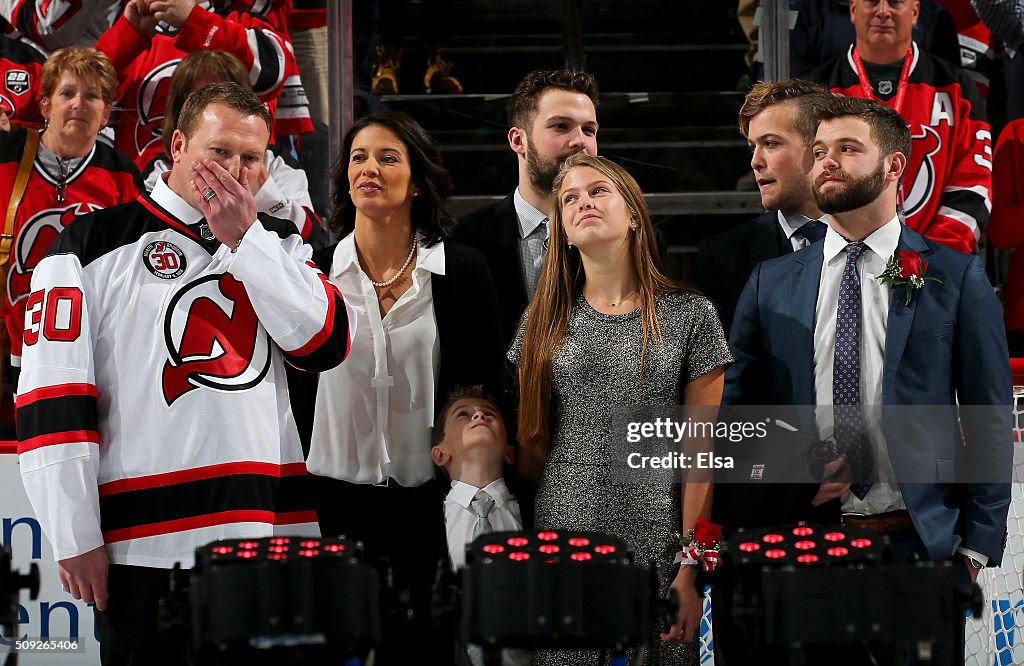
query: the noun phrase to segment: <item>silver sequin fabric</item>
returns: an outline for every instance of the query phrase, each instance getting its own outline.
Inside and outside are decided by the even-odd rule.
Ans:
[[[670,551],[680,529],[680,494],[668,479],[664,484],[627,484],[611,481],[611,434],[614,409],[624,405],[667,406],[680,404],[685,384],[732,360],[715,307],[704,297],[687,291],[656,296],[656,309],[664,340],[661,344],[652,336],[648,342],[641,380],[642,321],[639,310],[624,315],[607,315],[595,311],[580,294],[575,303],[566,338],[556,353],[552,369],[553,432],[551,449],[542,476],[536,500],[536,527],[541,528],[600,531],[621,537],[634,549],[637,562],[657,565],[662,594],[666,593],[673,575]],[[538,666],[594,666],[608,661],[594,651],[538,651],[532,662]],[[696,643],[684,645],[659,643],[661,665],[690,665],[698,662]],[[509,351],[509,361],[518,366],[523,330],[522,325]]]

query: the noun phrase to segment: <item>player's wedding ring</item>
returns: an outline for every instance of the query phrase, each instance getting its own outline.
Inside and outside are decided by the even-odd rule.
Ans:
[[[216,193],[213,189],[208,189],[203,196],[204,201],[208,202],[218,195]]]

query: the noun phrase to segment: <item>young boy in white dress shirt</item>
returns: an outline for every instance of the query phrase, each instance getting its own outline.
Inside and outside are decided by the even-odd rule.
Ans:
[[[432,459],[451,479],[451,487],[445,499],[444,507],[447,541],[452,569],[456,571],[465,565],[465,549],[478,535],[493,531],[522,530],[522,520],[518,502],[509,490],[503,476],[504,464],[514,465],[515,449],[509,443],[503,415],[495,400],[485,393],[481,385],[453,390],[448,402],[439,414],[432,430]],[[530,662],[530,653],[523,650],[502,649],[502,666],[527,666]],[[478,646],[470,645],[467,653],[457,654],[456,663],[483,666],[483,653]]]
[[[514,464],[515,449],[509,443],[503,416],[496,402],[480,386],[455,389],[438,417],[432,431],[432,461],[444,470],[452,482],[444,506],[447,541],[452,568],[456,570],[465,565],[465,548],[479,535],[487,532],[523,529],[519,504],[507,488],[503,475],[504,464]]]

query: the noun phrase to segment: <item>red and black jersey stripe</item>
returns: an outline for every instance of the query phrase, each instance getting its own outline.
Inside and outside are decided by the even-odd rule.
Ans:
[[[43,387],[19,396],[17,400],[17,425],[19,440],[19,454],[46,446],[80,442],[98,443],[97,393],[95,385],[84,384],[68,384]]]
[[[331,283],[323,273],[318,273],[326,293],[328,304],[324,327],[303,346],[295,350],[282,350],[289,363],[298,369],[312,371],[319,371],[335,367],[347,357],[351,343],[347,311],[343,297],[337,287]],[[334,331],[346,331],[344,338],[334,335]],[[306,264],[315,269],[316,265],[311,261]]]
[[[279,524],[315,521],[305,463],[282,464],[239,462],[110,482],[99,487],[102,532],[107,543],[235,522],[262,522]]]

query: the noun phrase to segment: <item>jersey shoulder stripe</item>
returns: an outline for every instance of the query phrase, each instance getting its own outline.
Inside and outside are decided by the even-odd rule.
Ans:
[[[80,263],[83,268],[98,259],[114,251],[137,242],[147,233],[163,231],[169,228],[162,221],[149,214],[138,201],[135,201],[89,213],[64,229],[45,256],[73,254],[78,257]]]

